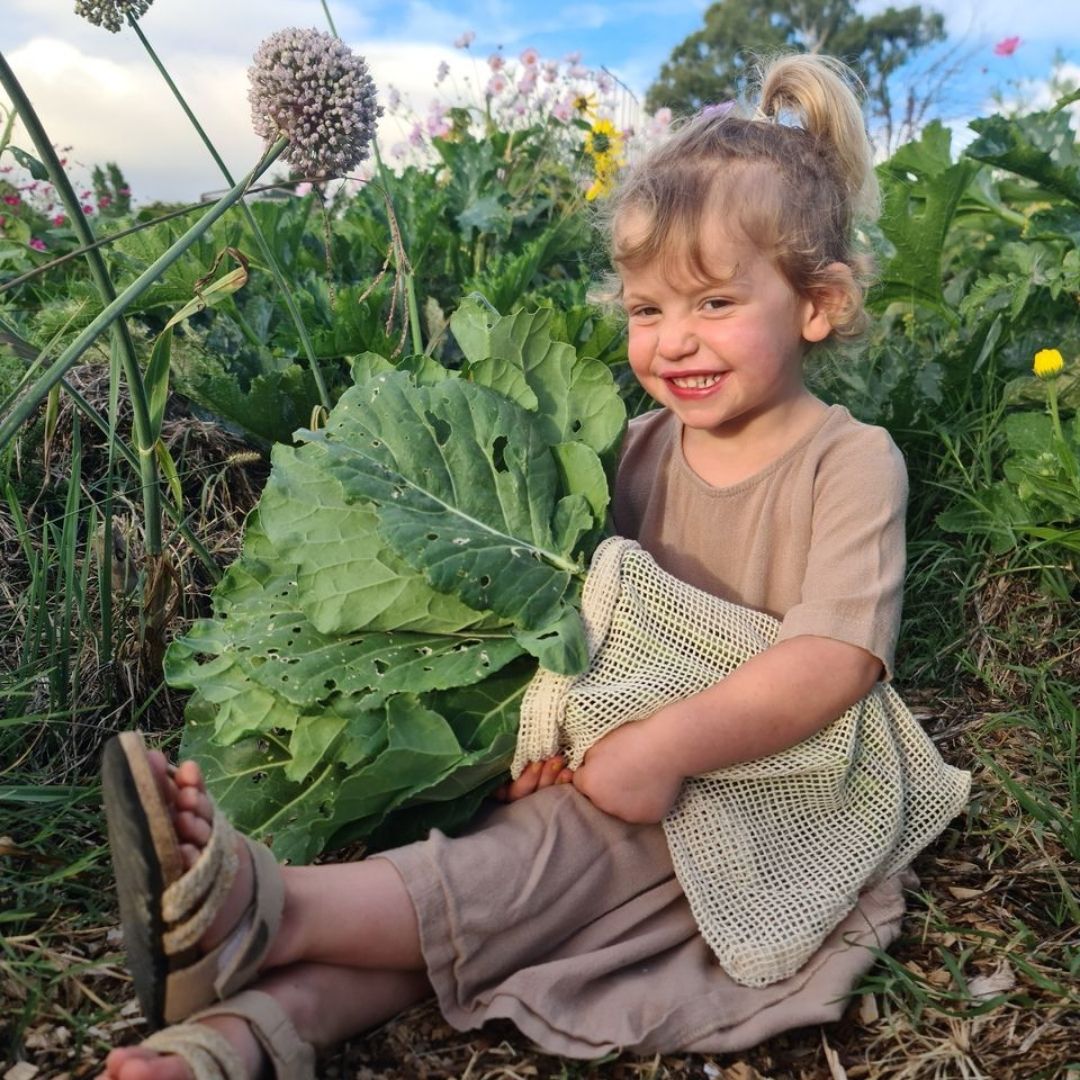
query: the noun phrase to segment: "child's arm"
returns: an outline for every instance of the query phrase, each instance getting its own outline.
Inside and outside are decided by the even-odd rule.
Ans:
[[[881,675],[882,661],[860,647],[830,638],[805,635],[783,640],[744,663],[723,680],[687,699],[673,703],[646,719],[620,727],[594,744],[573,776],[573,784],[601,809],[628,822],[658,822],[674,802],[685,778],[778,752],[814,734],[867,694]]]

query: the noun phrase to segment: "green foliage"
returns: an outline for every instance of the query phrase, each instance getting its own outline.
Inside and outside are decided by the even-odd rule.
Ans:
[[[676,46],[647,95],[646,104],[650,111],[665,106],[686,115],[707,104],[738,98],[746,74],[759,57],[790,50],[823,52],[846,59],[865,82],[878,114],[891,115],[889,78],[925,46],[944,39],[944,16],[915,5],[867,16],[858,13],[854,0],[754,0],[738,3],[720,1],[712,3],[705,11],[704,26]]]
[[[537,659],[556,671],[580,671],[588,660],[575,602],[587,559],[602,530],[608,505],[604,462],[620,441],[626,416],[608,366],[551,337],[552,311],[497,317],[484,304],[465,303],[450,322],[465,358],[460,374],[421,356],[396,365],[376,354],[364,354],[352,366],[356,384],[344,393],[320,430],[299,432],[303,445],[274,447],[272,475],[246,530],[244,552],[214,591],[214,618],[199,621],[167,652],[166,673],[171,685],[192,690],[184,748],[204,761],[215,796],[242,827],[269,838],[281,856],[306,861],[328,844],[365,836],[373,844],[437,822],[447,828],[464,821],[504,770],[514,742],[518,699]]]

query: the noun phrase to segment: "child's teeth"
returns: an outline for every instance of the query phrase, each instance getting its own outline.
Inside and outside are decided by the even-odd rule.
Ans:
[[[708,375],[704,376],[678,377],[672,380],[677,387],[684,388],[706,388],[716,383],[720,377],[719,375]]]

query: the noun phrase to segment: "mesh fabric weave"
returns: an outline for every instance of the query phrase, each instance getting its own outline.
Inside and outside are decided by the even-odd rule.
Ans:
[[[866,697],[813,736],[779,753],[688,779],[663,824],[675,871],[703,936],[730,977],[747,986],[764,986],[798,971],[856,902],[861,890],[904,867],[966,805],[971,775],[948,765],[889,684],[878,684]],[[670,576],[635,542],[614,536],[597,548],[583,593],[582,612],[592,661],[584,674],[567,678],[541,668],[525,693],[512,773],[516,778],[527,763],[561,752],[575,769],[593,742],[625,722],[646,718],[667,704],[703,691],[775,641],[781,623],[771,616],[718,598]]]

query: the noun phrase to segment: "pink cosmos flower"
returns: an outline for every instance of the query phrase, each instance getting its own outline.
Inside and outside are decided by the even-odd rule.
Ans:
[[[611,76],[605,72],[601,72],[597,77],[597,87],[599,92],[604,95],[611,93],[614,88],[614,81]]]
[[[498,72],[505,66],[505,58],[499,53],[493,53],[488,58],[487,62],[492,72]]]
[[[20,197],[16,195],[5,195],[4,198],[5,203],[10,206],[18,206],[21,201]]]
[[[445,61],[441,61],[438,67],[436,75],[436,85],[441,84],[449,74],[450,69],[448,63]]]
[[[469,30],[459,36],[454,42],[454,47],[461,49],[468,48],[473,42],[476,36],[475,31]]]
[[[104,195],[99,199],[99,209],[104,209],[111,205],[111,197]]]
[[[527,47],[520,55],[520,59],[523,64],[528,67],[533,67],[539,62],[539,55],[538,50],[532,47]]]
[[[589,69],[582,65],[576,63],[571,66],[568,72],[569,76],[574,79],[585,79],[589,74]]]
[[[304,197],[310,194],[313,189],[313,183],[306,181],[305,182],[298,183],[294,189],[294,194],[299,197]]]
[[[564,123],[568,123],[572,118],[574,114],[573,96],[565,96],[557,102],[553,108],[552,112],[555,118]]]
[[[496,96],[504,91],[507,85],[507,80],[502,74],[494,74],[488,82],[485,93],[490,97]]]
[[[537,81],[536,68],[529,68],[517,84],[519,92],[523,95],[528,95],[532,93],[536,86]]]
[[[118,194],[123,197],[130,196],[131,192],[130,188],[126,186],[119,188]]]
[[[558,61],[545,61],[543,64],[543,77],[546,82],[552,83],[556,80],[558,73]]]
[[[58,227],[63,226],[66,222],[66,216],[63,214],[59,214],[52,218],[52,222],[53,226]]]
[[[420,124],[416,122],[413,126],[409,134],[408,139],[409,143],[415,147],[422,145],[424,140],[423,135],[423,131]]]
[[[30,239],[29,246],[33,249],[40,252],[46,250],[46,244],[39,238],[35,237]]]
[[[84,214],[90,215],[95,212],[93,205],[87,203],[83,204],[81,208]]]
[[[564,59],[568,65],[575,65],[579,63],[581,59],[581,51],[574,51],[567,54]]]
[[[995,55],[1005,57],[1012,56],[1021,42],[1020,36],[1009,36],[996,43],[993,50]]]

